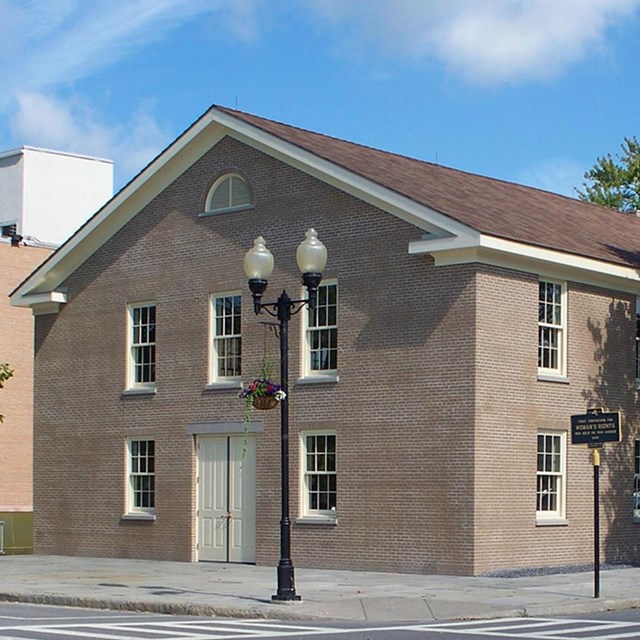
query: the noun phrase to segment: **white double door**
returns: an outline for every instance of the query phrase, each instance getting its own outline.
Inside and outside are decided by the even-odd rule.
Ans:
[[[198,436],[198,560],[205,561],[255,563],[256,483],[255,479],[256,451],[255,437],[239,435],[219,436]]]

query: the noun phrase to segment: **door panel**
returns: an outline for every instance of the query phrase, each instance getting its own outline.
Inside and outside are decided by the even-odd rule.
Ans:
[[[227,561],[226,536],[226,519],[227,471],[227,438],[199,438],[198,444],[199,464],[199,560]]]
[[[255,562],[255,480],[256,446],[255,437],[248,437],[245,448],[244,436],[200,436],[198,440],[199,489],[198,530],[198,559],[227,562]]]
[[[248,438],[245,451],[244,437],[231,437],[230,442],[230,451],[229,462],[230,466],[229,507],[230,518],[229,523],[229,561],[234,562],[255,562],[255,475],[256,447],[255,438]]]

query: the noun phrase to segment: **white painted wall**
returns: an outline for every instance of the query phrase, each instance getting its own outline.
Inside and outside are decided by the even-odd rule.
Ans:
[[[0,222],[18,221],[18,232],[26,238],[30,236],[44,243],[58,245],[62,243],[71,235],[113,195],[113,163],[108,160],[29,147],[23,147],[12,152],[0,153]]]
[[[16,221],[20,219],[23,206],[23,198],[22,175],[23,171],[22,160],[22,154],[17,151],[13,151],[0,154],[0,223]]]

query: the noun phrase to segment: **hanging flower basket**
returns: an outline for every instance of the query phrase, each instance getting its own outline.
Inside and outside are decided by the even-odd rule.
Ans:
[[[272,395],[273,396],[257,396],[253,398],[252,403],[253,408],[260,410],[269,410],[273,409],[277,407],[279,401],[276,397]]]
[[[244,417],[245,431],[248,425],[250,417],[250,413],[251,409],[266,410],[274,409],[286,396],[280,385],[271,381],[268,377],[257,378],[243,389],[239,395],[245,402],[245,413]]]
[[[241,390],[239,397],[244,400],[245,406],[243,425],[244,425],[243,460],[247,449],[251,412],[253,409],[264,410],[274,409],[281,401],[285,399],[287,394],[283,391],[281,385],[270,380],[269,366],[265,356],[260,377],[255,379]]]

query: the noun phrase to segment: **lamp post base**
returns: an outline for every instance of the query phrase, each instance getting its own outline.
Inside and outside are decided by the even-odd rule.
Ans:
[[[301,601],[301,596],[297,595],[295,591],[294,570],[293,566],[290,564],[283,565],[282,562],[277,568],[277,593],[272,596],[272,601],[286,602]]]

